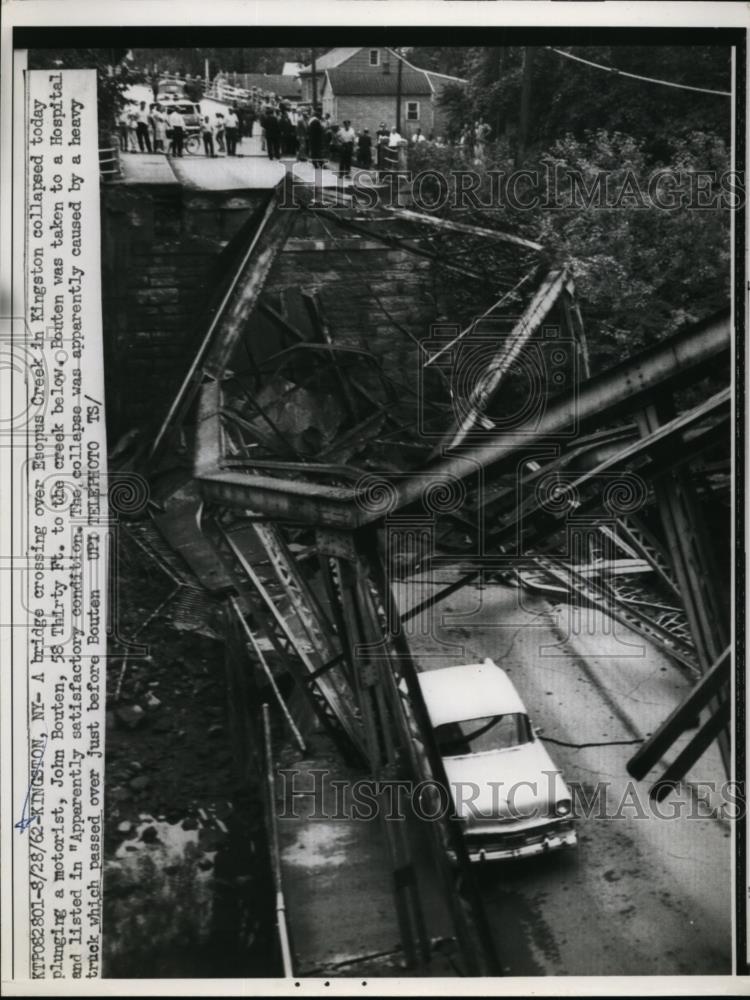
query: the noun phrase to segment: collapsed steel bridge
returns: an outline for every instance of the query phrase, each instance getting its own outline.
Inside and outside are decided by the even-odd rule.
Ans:
[[[302,198],[292,210],[284,183],[236,240],[235,265],[218,300],[209,305],[205,334],[154,439],[147,461],[155,498],[151,524],[189,569],[191,593],[204,592],[248,657],[229,684],[243,701],[252,664],[270,691],[284,726],[301,747],[311,718],[369,775],[447,778],[427,718],[403,623],[485,573],[606,613],[663,650],[694,680],[690,696],[638,750],[628,768],[643,779],[699,715],[704,719],[667,771],[654,777],[652,795],[665,796],[715,739],[730,775],[731,669],[729,587],[706,523],[706,509],[719,506],[729,518],[730,372],[731,327],[728,311],[688,327],[617,365],[594,373],[572,275],[548,263],[541,245],[525,236],[432,218],[394,206],[374,209]],[[412,256],[439,284],[460,278],[481,305],[441,338],[419,338],[390,312],[370,273],[353,262],[362,249]],[[268,282],[281,253],[327,252],[347,261],[400,349],[395,358],[339,335],[324,302],[325,271],[271,296]],[[481,901],[457,822],[448,817],[443,824],[428,824],[438,871],[467,973],[497,972]],[[419,965],[430,953],[408,837],[386,822],[398,921],[407,961]],[[390,585],[414,568],[451,566],[459,562],[465,571],[450,585],[400,616]],[[404,381],[405,350],[420,384]],[[258,717],[237,723],[242,741]],[[179,476],[180,455],[190,455],[193,467]],[[445,859],[448,845],[459,859],[457,869]],[[415,723],[425,754],[415,752]]]

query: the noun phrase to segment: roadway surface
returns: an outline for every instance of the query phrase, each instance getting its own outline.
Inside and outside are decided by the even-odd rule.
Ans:
[[[665,820],[654,815],[648,804],[650,781],[632,782],[625,766],[635,747],[615,744],[647,736],[685,695],[694,682],[660,653],[598,612],[572,624],[576,634],[568,637],[571,609],[566,605],[554,608],[542,598],[508,586],[467,586],[446,600],[406,625],[418,669],[425,670],[492,657],[511,676],[565,779],[591,797],[598,782],[606,782],[604,805],[577,822],[579,847],[543,857],[487,864],[481,872],[480,882],[504,975],[649,975],[728,974],[731,970],[732,841],[729,822],[712,815],[709,806],[696,806],[697,782],[723,780],[715,745],[695,766],[683,788],[660,805],[664,815],[682,805],[683,817]],[[419,576],[398,585],[396,593],[402,612],[458,576],[444,569],[433,571],[437,582]],[[684,815],[691,806],[704,818]],[[552,739],[575,746],[557,746]]]
[[[173,157],[158,153],[125,152],[120,155],[123,184],[178,184],[185,188],[197,190],[270,190],[278,184],[287,170],[292,170],[301,183],[311,184],[316,183],[325,188],[348,187],[351,182],[338,176],[334,170],[324,169],[317,172],[309,162],[298,162],[294,157],[271,161],[262,149],[260,136],[244,137],[238,145],[238,156],[229,157],[221,153],[214,158],[204,155],[202,144],[198,154],[184,153],[183,157]]]

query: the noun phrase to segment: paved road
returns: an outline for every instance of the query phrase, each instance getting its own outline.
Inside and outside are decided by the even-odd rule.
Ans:
[[[186,188],[202,190],[262,190],[274,188],[283,177],[286,170],[291,169],[300,181],[307,184],[317,183],[325,188],[348,187],[351,181],[339,178],[333,170],[325,169],[316,173],[310,162],[298,162],[293,158],[271,161],[262,150],[260,136],[244,137],[238,147],[238,155],[230,158],[222,154],[212,158],[205,156],[202,150],[196,154],[185,153],[182,158],[168,157],[162,154],[125,153],[120,156],[125,184],[162,184],[178,183]]]
[[[579,783],[590,796],[597,781],[609,782],[605,808],[578,822],[579,848],[537,859],[489,864],[482,873],[481,882],[498,950],[506,975],[606,975],[725,974],[731,971],[731,837],[728,822],[715,818],[658,819],[648,808],[648,782],[630,783],[625,767],[633,746],[567,748],[548,743],[548,749],[570,783]],[[512,588],[494,585],[464,588],[437,606],[434,626],[417,617],[412,624],[411,644],[420,670],[491,657],[510,674],[543,736],[573,744],[631,740],[648,735],[684,695],[691,682],[666,658],[617,625],[618,635],[610,635],[614,623],[597,614],[575,624],[578,634],[565,642],[570,609],[554,609],[542,599]],[[697,764],[683,793],[661,805],[664,811],[678,799],[686,810],[699,780],[722,780],[718,754],[713,750]],[[398,597],[403,611],[433,589],[422,579],[421,594],[400,584]],[[451,577],[444,572],[435,574],[446,583]]]

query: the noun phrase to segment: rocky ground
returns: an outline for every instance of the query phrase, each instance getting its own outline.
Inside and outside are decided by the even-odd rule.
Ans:
[[[147,649],[146,655],[124,658],[111,655],[108,682],[105,824],[104,939],[105,975],[113,977],[277,976],[278,970],[262,794],[238,781],[228,729],[223,643],[195,631],[177,630],[169,623],[169,604],[136,637]],[[118,571],[117,619],[119,635],[129,639],[169,593],[171,582],[138,550],[121,541]]]

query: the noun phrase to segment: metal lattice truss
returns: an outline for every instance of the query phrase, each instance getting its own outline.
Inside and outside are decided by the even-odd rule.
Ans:
[[[422,564],[475,566],[428,602],[435,602],[476,577],[489,558],[499,573],[620,620],[658,646],[697,678],[709,671],[728,644],[728,627],[691,471],[727,450],[731,394],[712,385],[672,412],[653,406],[727,357],[730,343],[729,315],[714,316],[593,377],[573,280],[565,270],[547,267],[539,245],[527,237],[392,209],[305,203],[290,211],[282,186],[251,230],[196,356],[154,442],[151,462],[169,463],[169,444],[178,428],[194,436],[191,484],[164,504],[160,527],[229,615],[253,664],[268,679],[294,739],[304,747],[303,726],[276,679],[289,676],[309,709],[345,752],[379,776],[409,765],[440,777],[443,764],[428,732],[410,652],[400,636],[381,540],[406,515],[426,526],[432,549],[412,556]],[[327,311],[323,286],[287,286],[271,296],[265,288],[281,252],[353,254],[374,244],[407,252],[439,278],[457,273],[476,287],[480,306],[443,341],[421,338],[394,316],[390,340],[380,353],[344,337]],[[401,930],[417,952],[422,945],[418,906],[407,878],[399,889]],[[373,310],[389,314],[364,266],[351,269]],[[399,368],[390,341],[412,354],[419,385]],[[707,731],[727,750],[723,701]],[[408,871],[408,848],[392,839],[393,866]],[[414,709],[426,756],[414,757]],[[463,859],[460,835],[448,825],[442,832]],[[407,685],[412,709],[405,709],[401,684]],[[722,698],[710,687],[711,706]],[[465,384],[455,373],[465,365]]]

